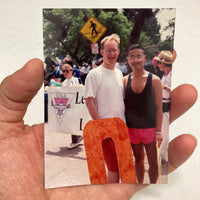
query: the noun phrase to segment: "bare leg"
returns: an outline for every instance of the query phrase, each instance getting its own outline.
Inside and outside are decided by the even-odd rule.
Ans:
[[[119,183],[119,173],[117,172],[112,172],[108,170],[108,174],[107,175],[108,179],[108,183]]]
[[[119,183],[119,173],[117,157],[116,152],[115,145],[112,139],[111,138],[107,138],[102,141],[102,145],[103,149],[104,157],[107,167],[108,171],[107,175],[108,183]]]
[[[153,140],[153,142],[146,144],[144,144],[146,150],[148,162],[149,164],[149,170],[148,174],[149,174],[150,183],[156,183],[158,178],[158,164],[157,157],[156,144]]]
[[[131,144],[135,159],[135,166],[136,174],[138,182],[139,183],[143,183],[144,179],[144,148],[142,143],[140,144]]]

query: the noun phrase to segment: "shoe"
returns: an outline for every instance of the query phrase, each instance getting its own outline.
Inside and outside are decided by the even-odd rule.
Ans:
[[[162,165],[168,166],[168,161],[167,161],[164,159],[162,159],[161,162]]]
[[[162,175],[167,175],[168,173],[168,161],[164,160],[161,161],[162,165],[161,163],[162,171]]]
[[[78,136],[77,141],[77,143],[71,143],[69,147],[68,146],[68,150],[74,149],[75,148],[79,146],[81,141],[83,140],[83,137],[82,136]]]
[[[70,150],[75,148],[79,146],[81,144],[77,143],[71,143],[68,147],[67,146],[68,150]]]
[[[77,143],[80,143],[83,139],[83,137],[82,136],[78,136]]]

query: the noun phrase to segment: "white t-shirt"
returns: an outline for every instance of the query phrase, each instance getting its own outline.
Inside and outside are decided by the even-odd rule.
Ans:
[[[79,82],[78,78],[72,76],[70,79],[66,79],[62,82],[62,86],[64,87],[75,86],[79,86]]]
[[[171,88],[171,81],[172,71],[170,71],[167,75],[163,75],[161,82],[162,84]],[[165,90],[164,88],[163,91],[163,103],[169,103],[170,101],[170,93]]]
[[[87,76],[85,86],[85,98],[91,97],[95,98],[95,102],[98,112],[99,116],[101,119],[105,118],[109,118],[118,117],[125,121],[125,116],[124,111],[125,113],[124,98],[124,92],[123,77],[121,71],[118,69],[111,70],[101,66],[91,70]]]

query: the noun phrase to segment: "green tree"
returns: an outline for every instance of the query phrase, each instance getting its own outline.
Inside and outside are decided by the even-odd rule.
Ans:
[[[124,59],[126,50],[130,44],[137,43],[144,47],[156,45],[156,47],[146,48],[147,59],[152,59],[158,50],[168,49],[172,49],[174,36],[174,29],[175,19],[171,20],[166,28],[172,30],[172,34],[167,37],[165,41],[160,41],[160,26],[157,21],[156,14],[162,10],[158,9],[90,9],[44,9],[43,14],[44,18],[43,22],[44,32],[44,52],[45,56],[51,56],[58,57],[61,55],[71,55],[74,61],[78,64],[82,64],[82,62],[91,62],[94,56],[91,53],[91,42],[80,33],[80,30],[91,16],[95,17],[98,21],[104,25],[107,29],[103,37],[110,34],[115,33],[119,35],[121,40],[120,51],[121,52],[120,57]]]
[[[145,55],[147,56],[147,60],[151,60],[156,54],[158,50],[157,49],[156,44],[154,47],[153,44],[154,46],[153,39],[149,36],[148,36],[146,32],[142,31],[140,35],[140,37],[138,43],[139,44],[143,47],[144,47],[145,51]]]
[[[169,34],[166,38],[168,40],[174,40],[174,36],[175,26],[175,18],[172,18],[168,23],[168,24],[164,29],[164,31],[169,30],[172,32],[170,33]]]
[[[151,38],[152,42],[152,44],[157,44],[160,40],[160,36],[159,32],[161,27],[160,26],[158,23],[156,16],[157,12],[159,12],[159,9],[156,9],[150,17],[146,18],[145,23],[144,21],[144,26],[142,30],[144,32]]]
[[[64,55],[69,54],[79,65],[83,62],[89,62],[93,59],[93,55],[91,53],[91,42],[84,37],[80,32],[81,29],[87,21],[91,16],[95,16],[103,25],[107,27],[106,35],[113,33],[119,34],[121,39],[121,43],[120,47],[122,52],[124,52],[126,48],[131,29],[132,29],[133,23],[128,21],[126,17],[119,11],[115,10],[87,9],[45,9],[43,13],[44,19],[44,52],[46,56],[48,55],[59,56],[62,54]]]
[[[104,25],[105,27],[106,25],[107,30],[105,35],[109,35],[113,33],[117,33],[120,37],[120,51],[122,55],[126,50],[129,40],[130,33],[132,29],[133,25],[133,22],[128,21],[127,17],[124,16],[122,12],[114,13],[116,12],[111,11],[107,12],[103,11],[102,10],[98,18]]]
[[[155,37],[154,39],[155,34],[159,33],[159,27],[157,23],[157,21],[155,17],[156,12],[152,12],[154,11],[151,9],[123,9],[123,12],[125,16],[127,16],[128,19],[134,23],[134,25],[132,28],[129,39],[129,43],[127,47],[133,44],[139,43],[140,35],[142,32],[146,32],[146,35],[150,37],[151,37],[152,43],[152,45],[155,39]]]
[[[173,49],[174,39],[175,23],[175,18],[172,18],[168,23],[168,24],[164,29],[164,31],[168,31],[169,33],[166,37],[165,41],[159,43],[158,46],[160,50],[167,50],[172,51]]]
[[[173,49],[173,41],[171,40],[166,40],[164,41],[160,41],[157,45],[158,50],[160,51],[165,50],[172,51]]]
[[[87,20],[93,13],[91,9],[53,9],[49,10],[44,10],[43,14],[44,18],[44,51],[45,55],[50,55],[57,56],[70,54],[73,57],[75,61],[79,62],[81,51],[83,51],[86,55],[90,50],[89,42],[83,37],[81,37],[80,30],[84,24]]]

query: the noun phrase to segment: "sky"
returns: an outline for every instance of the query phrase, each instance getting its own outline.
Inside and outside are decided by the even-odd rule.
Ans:
[[[168,30],[164,31],[163,29],[167,26],[169,21],[174,18],[176,13],[176,9],[161,9],[156,16],[157,19],[159,24],[160,24],[161,28],[160,32],[161,36],[161,40],[165,40],[166,36],[169,34],[171,34],[171,30]]]

